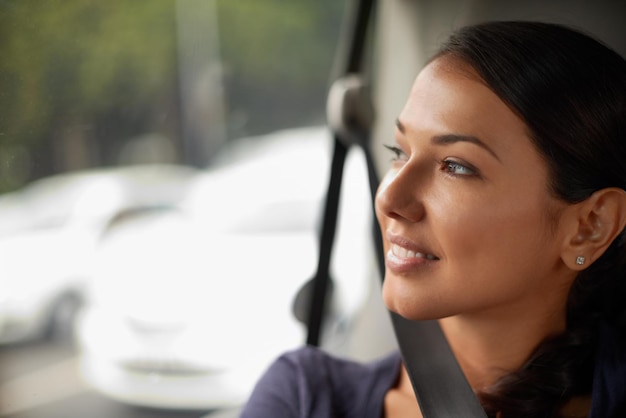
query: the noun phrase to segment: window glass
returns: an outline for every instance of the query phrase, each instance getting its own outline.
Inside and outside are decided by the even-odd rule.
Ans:
[[[0,141],[2,161],[1,190],[7,191],[44,176],[85,168],[148,162],[177,162],[201,166],[208,164],[222,142],[244,136],[258,135],[284,128],[322,123],[330,70],[339,34],[343,3],[329,0],[317,2],[300,1],[280,2],[276,0],[200,1],[155,0],[148,2],[125,0],[97,2],[87,0],[38,2],[34,0],[16,1],[5,0],[1,4],[0,22],[2,59],[0,65]]]
[[[331,150],[331,137],[324,126],[326,97],[346,6],[342,0],[149,0],[70,1],[0,0],[0,327],[0,416],[85,416],[201,416],[211,411],[241,405],[260,373],[278,353],[305,343],[306,331],[302,323],[306,284],[316,270],[318,233]],[[329,332],[340,334],[350,314],[358,309],[364,291],[337,283],[333,289],[343,308],[332,312]],[[367,191],[351,198],[356,204],[368,208]],[[339,347],[341,338],[327,340]],[[33,394],[32,387],[45,388]]]

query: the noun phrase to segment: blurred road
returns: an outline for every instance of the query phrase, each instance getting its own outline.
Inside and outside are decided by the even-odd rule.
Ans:
[[[0,347],[0,416],[4,418],[82,418],[197,418],[214,415],[206,411],[169,411],[138,408],[114,402],[92,391],[79,377],[74,347],[68,342],[38,342],[34,343]]]

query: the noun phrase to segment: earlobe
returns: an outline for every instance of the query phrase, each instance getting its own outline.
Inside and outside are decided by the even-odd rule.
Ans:
[[[571,213],[571,221],[568,226],[571,232],[568,234],[562,254],[562,260],[571,270],[582,270],[586,268],[601,256],[622,231],[626,225],[626,192],[619,188],[606,188],[595,192],[589,198],[570,207]]]

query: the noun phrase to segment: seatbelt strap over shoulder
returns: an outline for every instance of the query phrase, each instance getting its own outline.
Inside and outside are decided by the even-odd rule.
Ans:
[[[424,418],[469,418],[488,417],[485,413],[461,369],[437,321],[410,321],[397,314],[391,312],[391,317],[394,330],[405,366],[409,375],[414,391]]]

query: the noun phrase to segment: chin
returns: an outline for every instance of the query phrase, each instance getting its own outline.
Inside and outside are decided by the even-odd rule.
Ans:
[[[393,280],[387,280],[383,283],[382,298],[385,306],[391,311],[409,320],[431,320],[441,318],[446,315],[430,303],[420,303],[420,298],[416,298],[412,291],[407,290],[393,284]]]

